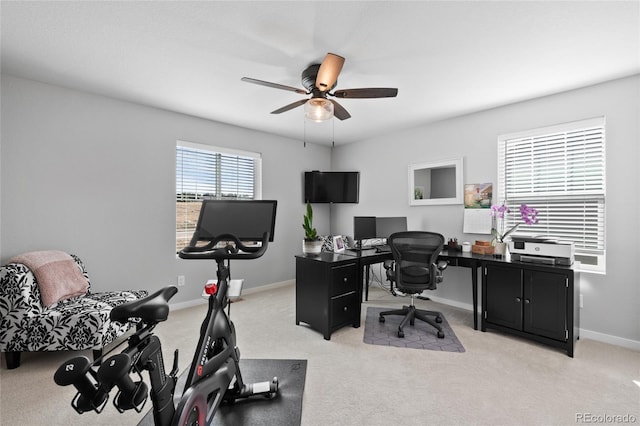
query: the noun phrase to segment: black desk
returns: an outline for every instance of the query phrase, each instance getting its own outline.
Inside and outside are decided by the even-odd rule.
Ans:
[[[470,268],[471,270],[473,305],[473,312],[474,330],[478,329],[477,319],[478,313],[478,283],[477,270],[482,267],[482,262],[488,259],[494,260],[493,256],[475,254],[470,252],[466,253],[459,251],[451,250],[453,251],[443,250],[437,260],[447,260],[450,266],[456,266]]]
[[[574,346],[579,336],[579,309],[577,301],[580,293],[579,273],[574,267],[545,265],[510,260],[508,256],[500,260],[494,256],[443,250],[437,259],[449,261],[449,265],[471,268],[472,275],[474,329],[477,329],[478,288],[477,268],[482,268],[483,292],[482,296],[481,331],[490,328],[533,340],[566,350],[569,356],[573,357]],[[315,256],[296,256],[296,323],[305,322],[329,339],[332,332],[347,325],[360,326],[361,303],[364,289],[368,297],[368,269],[370,265],[392,258],[392,254],[387,252],[378,253],[373,249],[358,252],[349,251],[339,254],[325,253]]]
[[[449,266],[467,267],[471,269],[473,305],[473,311],[474,329],[478,330],[478,322],[477,318],[478,312],[478,283],[477,270],[482,266],[481,262],[485,260],[494,260],[493,256],[474,254],[476,253],[464,253],[460,251],[453,251],[443,250],[439,255],[438,260],[448,261]],[[370,265],[380,263],[394,258],[391,252],[378,252],[374,249],[366,249],[357,251],[349,250],[345,250],[344,255],[353,256],[359,260],[360,272],[364,279],[363,286],[365,293],[365,301],[368,300],[368,289]],[[364,267],[364,274],[362,270]]]

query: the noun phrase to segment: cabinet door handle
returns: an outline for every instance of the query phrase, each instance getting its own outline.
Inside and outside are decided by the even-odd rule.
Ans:
[[[346,306],[344,306],[343,309],[344,312],[347,312],[348,311],[348,307]]]
[[[346,284],[348,280],[345,276],[343,279],[344,284],[345,282]]]
[[[529,299],[525,299],[524,303],[525,301],[525,304],[529,304],[530,302],[530,300]]]
[[[521,303],[521,298],[520,297],[516,297],[516,301],[517,303]]]

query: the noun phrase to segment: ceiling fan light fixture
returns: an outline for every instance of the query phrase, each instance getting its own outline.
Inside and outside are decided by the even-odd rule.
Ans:
[[[306,118],[316,122],[320,122],[325,121],[331,119],[334,115],[334,107],[333,103],[329,100],[325,98],[310,98],[305,104],[305,116]]]

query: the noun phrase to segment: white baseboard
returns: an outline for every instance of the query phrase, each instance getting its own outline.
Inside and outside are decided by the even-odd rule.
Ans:
[[[473,310],[473,305],[471,304],[464,303],[457,301],[439,297],[433,295],[423,291],[422,296],[428,297],[436,303],[440,303],[451,306],[466,310],[472,312]],[[480,301],[478,301],[478,309],[480,309]]]
[[[174,303],[170,303],[169,307],[171,312],[172,311],[179,310],[201,305],[205,304],[208,302],[204,299],[201,298],[197,299],[184,302]]]
[[[292,279],[286,281],[269,284],[253,288],[245,289],[241,290],[243,294],[250,294],[258,292],[266,291],[285,286],[292,285],[296,282]],[[208,300],[201,298],[198,299],[170,304],[170,311],[179,310],[201,305],[206,304]]]
[[[622,347],[638,351],[640,351],[640,341],[637,341],[620,337],[593,331],[580,328],[579,333],[580,338],[589,339]],[[459,308],[472,312],[473,308],[472,304],[463,303],[453,300],[433,296],[427,293],[422,293],[435,302],[440,303]],[[478,309],[481,311],[480,300]]]
[[[244,294],[250,294],[269,290],[295,284],[295,279],[291,279],[291,280],[284,281],[265,285],[244,290],[243,291]]]
[[[640,341],[637,341],[620,337],[584,329],[580,328],[580,338],[584,338],[594,340],[601,342],[623,347],[637,351],[640,351]]]

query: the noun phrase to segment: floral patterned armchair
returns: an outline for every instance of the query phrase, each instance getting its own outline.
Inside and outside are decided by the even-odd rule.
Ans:
[[[104,347],[129,330],[132,325],[109,321],[109,315],[112,308],[125,302],[138,299],[148,295],[146,290],[91,293],[89,277],[81,260],[76,255],[71,255],[89,283],[89,290],[82,296],[60,301],[50,306],[43,306],[39,289],[35,276],[28,267],[20,263],[10,263],[0,268],[0,352],[4,352],[8,369],[17,368],[20,364],[20,353],[24,352],[93,349],[94,358],[100,357]]]

